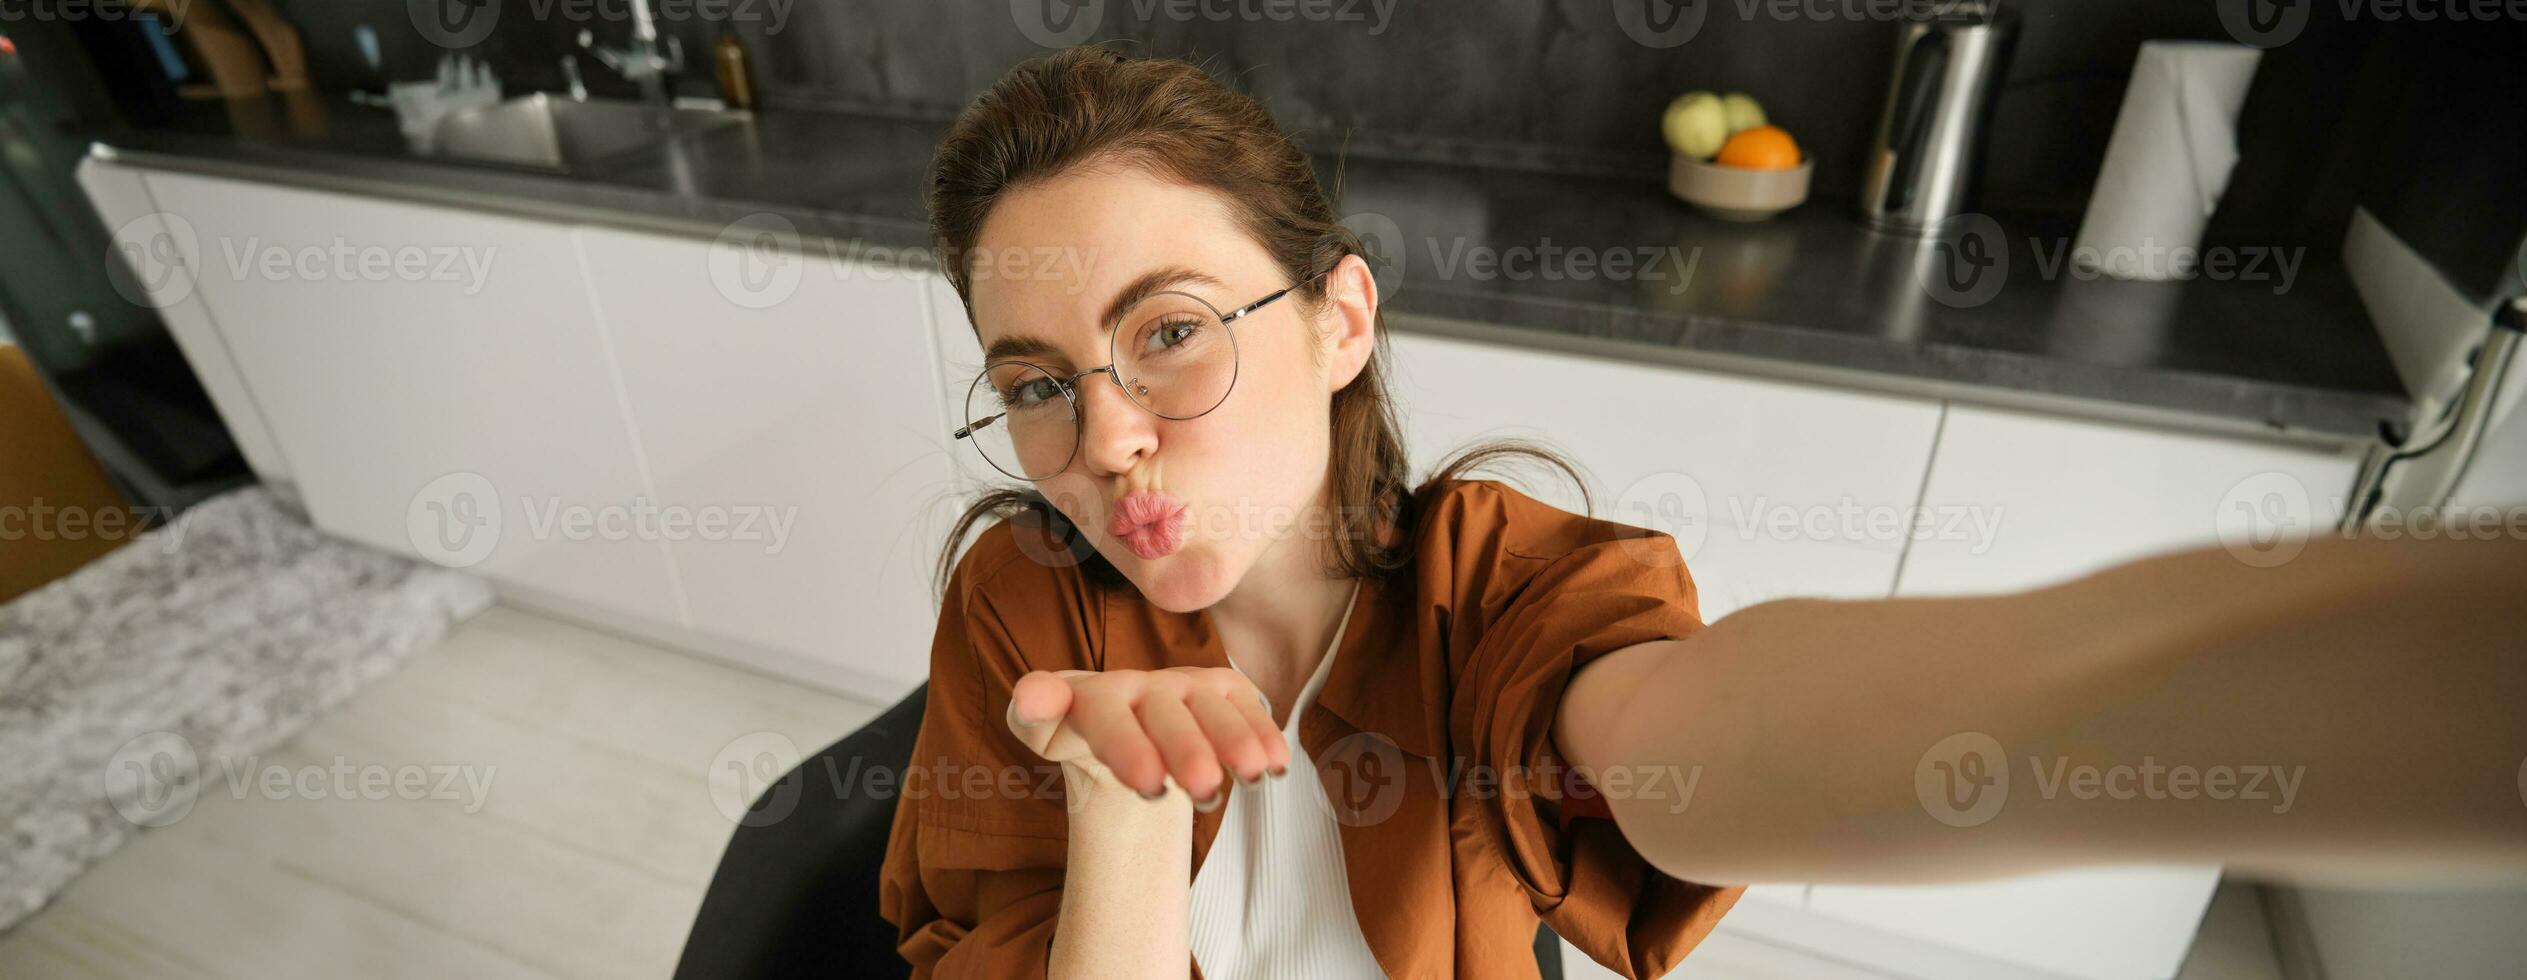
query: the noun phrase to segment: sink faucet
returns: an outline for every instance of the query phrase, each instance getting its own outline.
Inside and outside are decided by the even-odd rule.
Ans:
[[[561,67],[567,83],[569,97],[574,101],[586,102],[589,96],[580,72],[576,55],[565,54],[560,59]]]
[[[622,77],[639,84],[645,101],[666,103],[670,101],[666,83],[667,77],[683,70],[683,60],[680,43],[674,36],[665,37],[663,46],[648,0],[630,0],[627,4],[632,14],[632,39],[623,48],[611,48],[594,44],[592,32],[584,28],[577,33],[577,44]]]

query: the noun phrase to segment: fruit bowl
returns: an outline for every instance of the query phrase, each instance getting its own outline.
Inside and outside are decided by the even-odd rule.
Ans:
[[[1781,169],[1759,169],[1721,165],[1677,153],[1672,158],[1669,187],[1677,197],[1713,217],[1734,221],[1761,221],[1804,202],[1808,194],[1813,158],[1803,156],[1796,167]]]

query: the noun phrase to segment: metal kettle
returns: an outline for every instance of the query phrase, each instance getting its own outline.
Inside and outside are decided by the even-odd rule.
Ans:
[[[1953,0],[1901,24],[1889,93],[1870,154],[1861,200],[1862,212],[1872,228],[1906,234],[1930,234],[1946,219],[1967,211],[1980,170],[1982,139],[2016,34],[2016,17],[2005,14],[1997,0]]]

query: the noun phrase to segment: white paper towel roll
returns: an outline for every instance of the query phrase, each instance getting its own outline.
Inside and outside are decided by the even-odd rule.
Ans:
[[[2198,263],[2199,240],[2237,162],[2236,122],[2262,52],[2243,45],[2208,42],[2149,41],[2142,45],[2071,257],[2079,268],[2120,278],[2158,280],[2190,277]]]

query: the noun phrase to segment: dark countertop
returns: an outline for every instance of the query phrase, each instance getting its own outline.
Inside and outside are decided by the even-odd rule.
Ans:
[[[2286,281],[2269,259],[2230,279],[2148,284],[2077,277],[2062,258],[2079,216],[1996,216],[1983,230],[2006,242],[2007,259],[1962,293],[1940,275],[1948,255],[1932,243],[1869,232],[1846,202],[1813,200],[1768,222],[1741,224],[1705,218],[1674,199],[1660,182],[1353,157],[1341,166],[1319,161],[1328,188],[1339,187],[1346,221],[1373,246],[1392,328],[1642,362],[1667,363],[1916,396],[2315,443],[2361,443],[2408,406],[2385,349],[2340,267],[2311,254]],[[738,219],[770,211],[808,235],[868,242],[921,262],[927,239],[920,178],[945,123],[870,115],[776,112],[569,175],[429,158],[408,150],[387,109],[329,103],[321,136],[246,138],[231,121],[98,135],[104,150],[138,164],[710,238]]]

